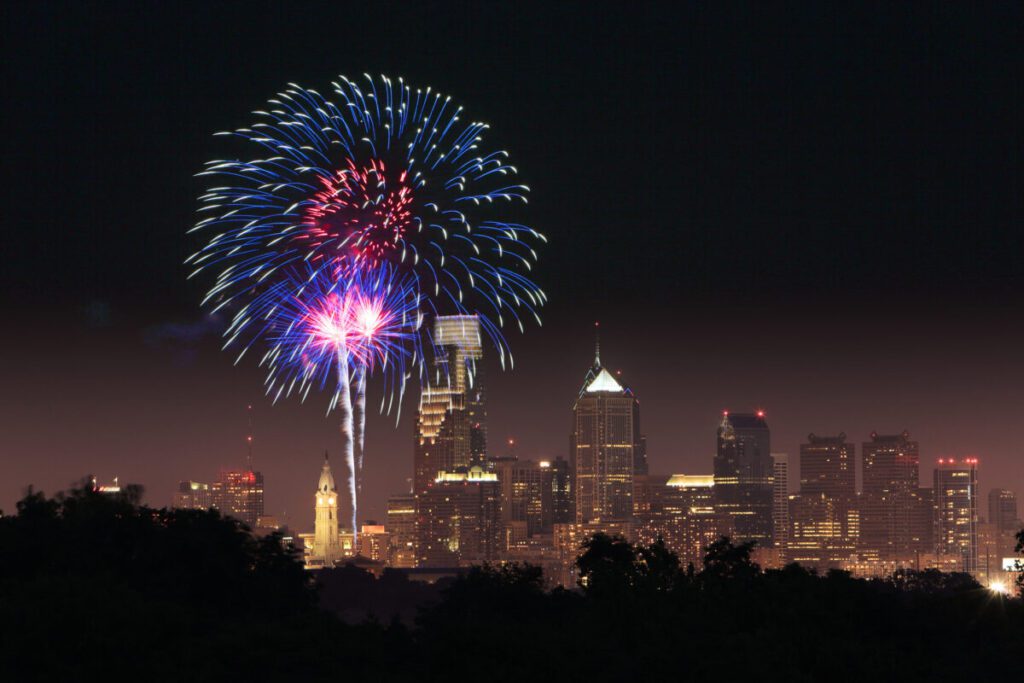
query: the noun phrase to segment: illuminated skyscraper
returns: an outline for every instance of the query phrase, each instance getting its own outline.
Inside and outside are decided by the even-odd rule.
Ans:
[[[631,519],[633,511],[632,497],[636,454],[642,448],[639,421],[639,403],[631,390],[614,377],[600,362],[599,347],[593,365],[588,371],[573,408],[572,448],[575,472],[574,482],[576,493],[576,523]]]
[[[393,567],[400,568],[411,568],[416,567],[417,560],[416,551],[416,500],[412,494],[391,496],[388,500],[387,516],[385,528],[389,536],[388,564]]]
[[[512,522],[525,522],[527,537],[543,532],[545,526],[545,511],[550,509],[551,502],[549,492],[545,490],[546,470],[551,464],[508,457],[491,460],[491,469],[497,474],[501,492],[501,519],[504,526]],[[550,519],[546,525],[550,528]]]
[[[940,459],[934,473],[935,519],[935,537],[936,553],[942,555],[954,555],[961,558],[961,571],[972,573],[977,571],[978,561],[977,458],[959,459]]]
[[[714,460],[715,504],[716,512],[729,518],[729,526],[738,541],[755,541],[762,547],[772,546],[773,520],[773,468],[770,450],[770,433],[763,411],[752,414],[732,414],[725,412],[718,430],[716,455]]]
[[[905,431],[898,435],[871,434],[871,441],[863,443],[863,494],[861,498],[860,542],[862,550],[870,556],[876,554],[881,559],[910,564],[922,552],[932,552],[932,527],[929,521],[932,503],[930,490],[919,487],[919,447],[917,442],[909,440],[909,433]]]
[[[460,471],[439,473],[433,485],[416,497],[416,546],[418,567],[446,567],[465,566],[498,560],[502,549],[501,494],[497,475],[478,466],[474,466]]]
[[[475,316],[438,316],[433,333],[433,344],[437,351],[430,383],[423,388],[415,426],[414,463],[414,493],[420,494],[431,486],[439,473],[482,463],[486,453],[486,426],[485,393],[478,374],[478,362],[482,357],[479,319]]]
[[[262,472],[248,471],[232,471],[222,472],[219,479],[211,487],[211,504],[224,515],[233,517],[242,521],[251,529],[256,529],[258,518],[264,515],[264,484]]]
[[[859,537],[859,513],[843,498],[834,498],[820,492],[790,496],[789,504],[789,525],[784,560],[822,571],[833,568],[844,568],[857,553]]]
[[[179,483],[178,489],[175,493],[173,507],[183,509],[197,509],[204,510],[209,509],[212,505],[211,488],[209,484],[192,481],[184,481]]]
[[[772,453],[773,471],[773,539],[775,547],[785,548],[789,530],[789,502],[788,481],[789,477],[788,462],[788,454],[782,453]]]

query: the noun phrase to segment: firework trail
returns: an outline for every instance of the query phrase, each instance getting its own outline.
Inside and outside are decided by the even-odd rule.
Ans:
[[[341,76],[326,96],[294,84],[269,101],[251,126],[223,133],[259,155],[209,161],[199,176],[211,179],[211,186],[200,198],[201,218],[192,230],[207,236],[205,245],[185,261],[193,267],[190,278],[206,271],[217,274],[203,302],[213,313],[222,310],[233,315],[225,346],[242,345],[236,363],[257,342],[270,346],[262,362],[269,367],[267,390],[273,400],[295,393],[304,399],[312,387],[325,388],[328,376],[336,376],[330,409],[340,409],[347,454],[358,446],[359,464],[363,456],[367,376],[375,370],[358,352],[332,347],[331,361],[313,351],[316,361],[296,364],[296,349],[309,354],[318,334],[297,324],[310,338],[303,341],[267,322],[276,318],[274,303],[295,316],[300,299],[312,306],[317,294],[329,290],[341,297],[368,273],[397,278],[397,288],[417,306],[418,330],[371,353],[377,367],[388,367],[380,410],[389,411],[400,400],[413,370],[428,382],[422,347],[431,348],[430,325],[422,325],[423,316],[476,314],[503,367],[513,361],[501,329],[511,326],[524,331],[524,321],[536,320],[547,295],[529,278],[544,236],[516,220],[517,205],[526,204],[527,186],[513,182],[517,172],[504,151],[487,151],[483,142],[488,125],[466,119],[463,109],[433,89],[414,89],[401,79],[366,77],[358,82]]]
[[[353,524],[356,517],[358,464],[355,459],[355,443],[362,444],[365,419],[365,383],[367,374],[379,372],[389,393],[401,393],[411,368],[423,354],[420,344],[423,318],[420,312],[420,296],[406,278],[385,263],[375,268],[340,274],[335,268],[305,268],[297,273],[291,272],[253,301],[250,306],[253,317],[261,322],[259,327],[246,325],[242,332],[266,343],[268,347],[259,364],[267,368],[266,391],[275,400],[297,393],[303,400],[313,389],[333,388],[333,396],[328,409],[339,409],[352,506]],[[359,397],[354,407],[351,395],[355,383]],[[352,418],[358,407],[358,422]]]

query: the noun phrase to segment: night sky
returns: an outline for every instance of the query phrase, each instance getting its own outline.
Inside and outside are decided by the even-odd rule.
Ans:
[[[336,418],[325,418],[326,396],[272,406],[262,394],[262,370],[218,350],[219,328],[197,308],[206,282],[186,282],[185,257],[200,245],[184,232],[194,223],[202,162],[227,154],[212,132],[248,125],[250,113],[292,81],[324,91],[336,74],[385,73],[447,92],[492,128],[487,140],[508,151],[532,191],[528,222],[549,236],[537,276],[551,298],[541,327],[508,334],[517,358],[513,373],[489,367],[490,435],[495,455],[513,435],[519,457],[567,456],[572,402],[593,355],[593,320],[601,319],[602,359],[637,391],[653,472],[709,473],[720,411],[766,409],[774,450],[795,455],[807,433],[846,433],[858,446],[872,432],[908,431],[921,442],[923,480],[939,456],[977,455],[983,495],[994,485],[1024,491],[1024,254],[1022,184],[1024,25],[1019,6],[973,8],[952,2],[906,9],[884,4],[855,12],[817,7],[786,11],[765,7],[665,8],[666,3],[471,4],[397,3],[229,3],[222,5],[13,2],[2,7],[2,333],[0,416],[0,508],[10,511],[28,483],[53,493],[89,472],[145,485],[149,504],[166,505],[179,479],[214,480],[218,470],[245,464],[246,405],[254,405],[255,466],[266,474],[267,508],[302,531],[312,527],[312,497],[324,449],[341,454]],[[412,472],[413,396],[396,428],[393,416],[369,419],[362,517],[382,517],[386,495],[403,491]]]

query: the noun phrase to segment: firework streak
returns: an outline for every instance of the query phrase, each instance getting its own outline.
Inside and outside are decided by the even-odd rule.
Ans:
[[[216,274],[202,305],[232,314],[224,347],[239,347],[236,363],[255,345],[266,347],[260,363],[268,369],[266,389],[272,401],[293,394],[305,399],[310,390],[331,387],[330,408],[341,412],[355,533],[356,470],[362,459],[367,376],[383,376],[382,412],[400,404],[408,380],[415,374],[425,382],[424,349],[431,350],[429,317],[451,314],[477,315],[503,368],[513,360],[502,330],[510,325],[522,332],[528,319],[536,320],[547,295],[528,278],[544,235],[510,218],[526,200],[528,187],[514,182],[517,172],[504,151],[484,151],[485,123],[465,122],[463,109],[432,89],[414,89],[401,80],[366,78],[358,83],[341,76],[329,96],[293,85],[270,101],[250,127],[222,133],[259,152],[258,158],[214,160],[198,175],[213,181],[201,198],[200,219],[192,231],[207,235],[205,245],[187,260],[194,272]]]

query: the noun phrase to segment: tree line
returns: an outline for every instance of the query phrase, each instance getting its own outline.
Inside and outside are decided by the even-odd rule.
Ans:
[[[474,567],[462,576],[429,585],[409,581],[402,572],[386,571],[379,579],[352,566],[312,573],[303,570],[300,553],[277,534],[257,539],[240,522],[211,511],[153,509],[140,505],[141,490],[133,487],[112,496],[83,485],[51,498],[30,490],[12,516],[0,517],[0,680],[22,681],[104,677],[111,680],[337,680],[352,676],[377,681],[469,680],[520,681],[740,680],[992,680],[1024,673],[1024,600],[995,595],[964,574],[903,570],[884,580],[860,580],[838,570],[819,575],[795,565],[764,571],[751,561],[751,546],[722,538],[708,548],[701,567],[685,566],[661,542],[643,546],[600,534],[588,540],[577,560],[580,588],[545,591],[540,568],[520,565]]]

